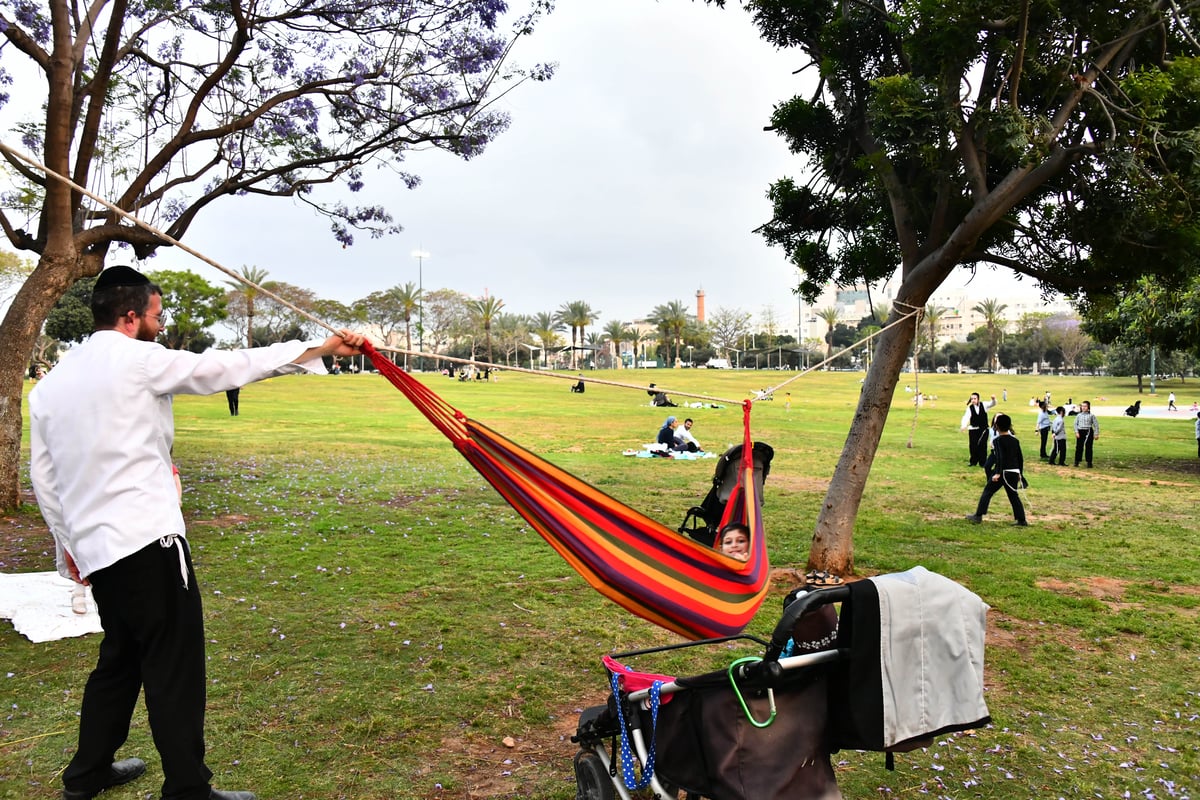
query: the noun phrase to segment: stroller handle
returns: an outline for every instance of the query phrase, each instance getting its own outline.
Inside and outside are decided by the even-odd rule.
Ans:
[[[777,662],[789,639],[796,623],[802,615],[819,606],[849,600],[850,593],[849,586],[844,584],[839,586],[817,589],[808,592],[788,605],[773,632],[760,667]]]

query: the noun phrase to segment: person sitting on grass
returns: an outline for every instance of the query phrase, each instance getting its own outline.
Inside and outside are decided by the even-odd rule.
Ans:
[[[681,447],[681,449],[691,452],[698,452],[704,449],[690,431],[694,423],[692,418],[686,418],[681,426],[676,427],[674,431],[675,440]]]
[[[650,383],[647,393],[651,398],[651,405],[658,407],[676,407],[677,404],[673,403],[664,392],[656,388],[656,383]]]
[[[659,431],[657,437],[657,443],[665,446],[666,451],[686,451],[688,447],[679,443],[675,437],[675,430],[679,424],[676,416],[668,416]]]

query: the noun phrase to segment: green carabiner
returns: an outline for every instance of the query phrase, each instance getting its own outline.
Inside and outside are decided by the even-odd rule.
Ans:
[[[745,663],[758,662],[763,659],[751,656],[738,659],[731,663],[728,669],[728,674],[732,688],[747,719],[754,726],[760,728],[768,727],[775,720],[777,711],[772,688],[767,690],[770,708],[770,714],[767,720],[762,722],[754,719],[741,693],[734,676],[735,668]]]

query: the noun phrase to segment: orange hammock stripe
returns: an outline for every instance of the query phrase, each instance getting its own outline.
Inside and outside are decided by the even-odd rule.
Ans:
[[[499,493],[593,588],[625,609],[660,626],[693,639],[739,634],[756,612],[767,592],[769,569],[759,498],[753,479],[752,444],[749,435],[749,402],[744,408],[744,442],[739,484],[725,510],[722,522],[743,518],[751,532],[751,558],[740,563],[643,515],[478,422],[470,420],[367,344],[364,349],[379,371],[413,403]]]

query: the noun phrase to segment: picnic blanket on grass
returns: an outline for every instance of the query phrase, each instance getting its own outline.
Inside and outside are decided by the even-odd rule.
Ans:
[[[102,632],[100,620],[89,586],[86,590],[88,610],[86,614],[75,614],[71,605],[74,582],[53,572],[31,573],[0,573],[0,618],[11,620],[15,630],[33,642],[38,643]]]

